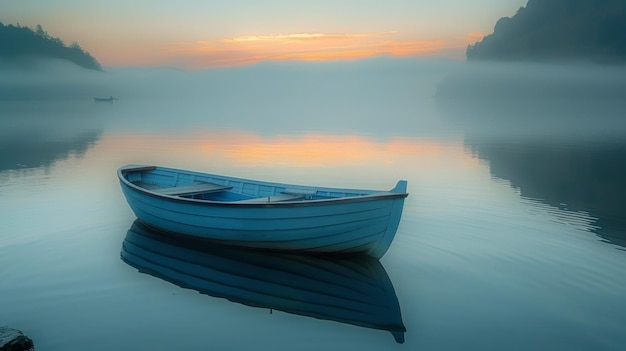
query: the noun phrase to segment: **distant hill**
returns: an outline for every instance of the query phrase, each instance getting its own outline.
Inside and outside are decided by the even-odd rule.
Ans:
[[[527,61],[544,62],[579,61],[599,63],[626,63],[626,0],[529,0],[526,6],[519,9],[513,17],[504,17],[497,21],[493,33],[484,37],[482,41],[468,47],[466,52],[468,60]]]
[[[5,25],[0,22],[0,59],[10,60],[15,60],[32,57],[41,58],[51,58],[65,60],[72,62],[79,66],[89,69],[101,71],[102,69],[100,64],[95,58],[85,51],[75,42],[68,46],[65,45],[61,39],[51,36],[38,25],[35,30],[26,27],[10,25]]]

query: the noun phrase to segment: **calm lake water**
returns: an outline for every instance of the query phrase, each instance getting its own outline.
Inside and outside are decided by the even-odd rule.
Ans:
[[[37,350],[401,350],[622,350],[626,342],[626,182],[626,123],[621,120],[625,105],[619,101],[569,99],[468,101],[432,98],[433,84],[394,70],[367,75],[357,70],[255,76],[246,81],[250,71],[244,69],[211,73],[206,83],[170,72],[153,82],[147,73],[138,74],[142,83],[117,85],[120,100],[113,103],[94,103],[91,95],[75,100],[0,102],[0,324],[19,329],[34,340]],[[193,289],[193,283],[144,273],[122,259],[121,252],[143,237],[133,229],[134,217],[120,191],[115,170],[126,163],[155,164],[274,181],[327,186],[390,189],[399,178],[408,180],[409,192],[399,230],[389,251],[379,262],[307,260],[294,264],[273,255],[222,254],[236,266],[255,261],[241,271],[288,280],[315,273],[316,278],[302,285],[323,295],[352,296],[344,291],[354,289],[356,298],[387,306],[380,323],[399,319],[407,331],[401,335],[325,314],[325,298],[315,298],[321,305],[296,314],[293,307],[262,298],[231,302],[208,287]],[[216,258],[190,247],[182,257],[192,256],[208,265]],[[160,263],[157,251],[146,253],[145,260]],[[374,320],[380,311],[354,309]],[[194,91],[177,94],[189,78]],[[185,273],[183,267],[170,262],[172,274]],[[378,292],[370,297],[357,295],[361,290]],[[204,277],[221,285],[219,276]]]

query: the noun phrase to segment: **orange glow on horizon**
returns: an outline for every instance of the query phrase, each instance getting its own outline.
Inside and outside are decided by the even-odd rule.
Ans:
[[[183,41],[171,44],[168,50],[168,55],[181,57],[186,67],[194,69],[247,65],[265,61],[278,61],[291,60],[314,61],[352,60],[385,55],[396,57],[423,56],[428,56],[441,51],[452,49],[463,49],[470,43],[470,39],[477,37],[481,33],[471,33],[466,37],[458,38],[448,41],[440,39],[432,40],[405,40],[397,38],[399,32],[393,31],[369,33],[332,34],[322,33],[300,33],[269,35],[249,35],[217,40]]]
[[[396,31],[385,32],[336,34],[322,33],[299,33],[268,35],[247,35],[221,39],[171,42],[167,44],[155,41],[136,43],[126,42],[106,43],[93,52],[105,65],[118,66],[155,66],[176,67],[186,69],[202,69],[251,65],[266,61],[326,61],[355,60],[380,56],[401,57],[429,57],[438,56],[464,60],[466,47],[482,39],[485,35],[479,31],[445,39],[430,39],[416,40]]]

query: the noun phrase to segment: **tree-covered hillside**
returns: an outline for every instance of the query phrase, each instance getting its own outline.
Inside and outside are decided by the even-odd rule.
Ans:
[[[81,48],[76,41],[67,47],[61,39],[51,36],[38,25],[34,30],[30,28],[17,25],[5,25],[0,22],[0,59],[11,60],[17,60],[30,57],[49,58],[67,60],[87,69],[102,70],[100,63],[92,56]]]
[[[493,33],[474,45],[470,45],[467,50],[467,60],[531,61],[551,62],[558,61],[586,61],[600,63],[626,63],[626,0],[529,0],[526,6],[519,9],[515,16],[501,18],[496,24]]]

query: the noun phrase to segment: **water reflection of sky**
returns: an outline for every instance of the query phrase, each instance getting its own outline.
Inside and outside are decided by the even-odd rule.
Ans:
[[[481,157],[462,140],[402,136],[372,137],[368,135],[315,133],[263,135],[247,130],[200,130],[179,134],[106,131],[82,155],[66,155],[53,160],[51,166],[2,172],[3,180],[0,220],[7,229],[0,253],[6,259],[27,253],[38,259],[19,268],[30,278],[25,282],[13,267],[9,272],[4,289],[13,307],[48,295],[28,291],[49,291],[56,295],[54,306],[38,302],[30,305],[52,317],[73,306],[90,306],[90,314],[73,314],[83,320],[96,317],[114,334],[127,327],[109,314],[124,309],[134,324],[164,328],[148,320],[154,318],[148,311],[158,304],[160,313],[177,319],[181,328],[185,328],[191,344],[203,338],[191,333],[198,329],[183,320],[201,321],[206,326],[220,331],[224,324],[236,323],[247,340],[263,340],[281,350],[281,346],[272,342],[276,327],[289,328],[296,343],[302,333],[327,340],[309,347],[358,345],[359,349],[381,349],[394,344],[387,335],[378,338],[376,333],[282,317],[267,317],[220,302],[199,298],[139,276],[118,265],[119,246],[133,218],[119,190],[114,169],[126,163],[152,163],[262,179],[300,183],[388,189],[400,178],[409,180],[409,192],[401,224],[392,247],[382,261],[394,285],[407,329],[407,347],[433,347],[454,334],[450,348],[463,345],[525,344],[526,337],[553,343],[555,339],[535,324],[549,325],[555,333],[580,335],[584,321],[594,316],[595,332],[614,340],[619,329],[606,329],[606,325],[617,325],[625,312],[618,308],[611,312],[591,301],[618,302],[617,292],[624,292],[624,281],[614,274],[623,267],[617,252],[591,235],[596,220],[582,211],[571,211],[528,197],[512,181],[493,176],[489,157]],[[61,328],[75,328],[83,333],[77,344],[101,337],[96,330],[84,330],[75,319],[62,319],[59,326],[51,325],[47,316],[37,323],[23,319],[25,324],[59,333]],[[503,339],[486,342],[482,336],[488,330],[497,332]],[[193,311],[204,311],[220,318],[218,323]],[[262,332],[254,325],[259,317],[264,325]],[[19,310],[22,315],[34,315],[34,310]],[[524,330],[524,338],[510,331],[517,329]],[[229,345],[253,346],[242,340]],[[139,290],[143,300],[131,298]],[[138,330],[142,343],[149,339]],[[70,256],[62,254],[68,250],[76,252]],[[115,339],[105,343],[114,348]],[[12,307],[8,315],[18,314]]]
[[[166,142],[168,148],[175,147],[186,153],[195,155],[200,154],[209,159],[214,157],[228,163],[246,165],[251,167],[267,164],[275,165],[286,164],[298,167],[323,167],[335,165],[353,165],[384,160],[391,164],[398,158],[410,156],[425,156],[435,157],[441,153],[441,145],[434,142],[429,143],[425,141],[417,143],[408,138],[401,138],[393,137],[386,141],[375,141],[365,136],[351,135],[314,134],[263,136],[247,131],[231,131],[221,132],[207,132],[195,133],[190,137],[184,137],[173,139],[167,136],[154,136],[150,137]],[[128,140],[135,140],[142,139],[142,135],[127,135]],[[118,142],[124,142],[121,138]]]
[[[298,183],[388,189],[400,178],[409,180],[409,192],[415,195],[408,200],[409,209],[412,201],[420,202],[421,195],[435,188],[438,194],[431,201],[431,208],[436,208],[441,199],[460,198],[463,203],[480,203],[493,196],[498,196],[493,187],[502,179],[508,188],[518,193],[520,202],[530,198],[531,208],[548,208],[555,221],[573,227],[602,233],[603,223],[597,219],[604,213],[615,216],[611,211],[620,211],[612,200],[608,203],[597,196],[593,197],[594,204],[584,198],[576,198],[576,190],[593,189],[594,177],[581,178],[585,173],[561,168],[555,177],[569,176],[569,181],[547,178],[551,173],[539,169],[534,173],[525,174],[533,163],[545,164],[553,162],[537,144],[532,154],[522,154],[529,148],[521,144],[516,150],[501,144],[484,145],[465,140],[443,139],[420,137],[394,136],[383,138],[362,135],[315,133],[263,135],[252,131],[227,129],[223,130],[198,130],[188,133],[171,134],[124,132],[109,132],[86,142],[95,144],[89,147],[69,143],[65,153],[50,153],[49,160],[40,161],[41,165],[76,163],[85,163],[81,171],[99,179],[98,173],[106,166],[109,172],[126,163],[157,164],[239,176]],[[558,188],[550,185],[556,182],[577,185],[561,190],[567,197],[559,195]],[[576,153],[564,155],[557,153],[553,158],[581,159]],[[472,206],[457,209],[471,220]],[[28,169],[17,173],[13,172],[11,178],[18,183]],[[605,177],[618,176],[618,172],[606,172]],[[490,189],[478,190],[485,182]],[[1,177],[7,181],[8,172]],[[607,240],[620,244],[619,240]]]
[[[362,135],[348,135],[313,133],[304,133],[300,135],[260,135],[250,131],[220,130],[214,131],[197,131],[187,135],[109,133],[99,140],[91,155],[82,162],[93,163],[85,167],[84,172],[94,171],[110,161],[109,169],[114,169],[121,164],[130,163],[158,164],[261,179],[310,184],[388,189],[400,178],[409,179],[409,191],[412,195],[407,201],[405,217],[411,218],[411,211],[438,210],[449,219],[473,226],[485,220],[484,229],[489,230],[489,222],[507,221],[530,227],[538,214],[565,229],[588,232],[603,233],[597,214],[584,207],[594,205],[582,203],[568,206],[565,199],[551,197],[549,193],[520,183],[523,178],[534,184],[541,180],[536,177],[526,178],[524,172],[511,166],[522,166],[521,161],[508,156],[498,157],[469,148],[466,141],[391,136],[383,140]],[[502,154],[507,148],[496,144],[492,149]],[[595,179],[578,179],[581,188]],[[521,205],[525,209],[515,212],[506,212]],[[508,174],[502,169],[511,169],[514,173]],[[424,202],[428,203],[427,209],[421,208]],[[504,197],[508,199],[506,203],[500,203]],[[607,240],[619,244],[616,240]]]
[[[115,104],[94,104],[91,90],[82,102],[2,102],[0,110],[0,192],[0,251],[2,314],[8,324],[24,329],[41,349],[203,349],[208,345],[224,349],[254,349],[261,345],[280,351],[295,348],[381,350],[395,345],[386,333],[278,313],[270,315],[220,299],[209,298],[138,273],[119,260],[120,246],[134,218],[118,187],[115,170],[126,163],[156,164],[265,180],[332,186],[390,189],[398,179],[408,179],[409,193],[395,241],[382,260],[397,295],[406,329],[406,349],[447,349],[518,350],[541,349],[621,349],[625,340],[626,263],[619,239],[624,237],[623,175],[623,102],[556,99],[477,99],[469,101],[430,98],[439,75],[422,65],[405,64],[381,69],[375,61],[373,65],[281,70],[261,66],[244,70],[162,74],[155,71],[103,76],[98,94],[121,96]],[[27,153],[31,162],[21,162],[17,148]]]

